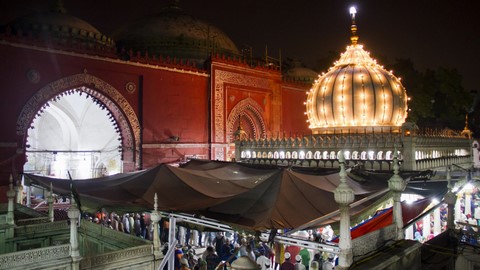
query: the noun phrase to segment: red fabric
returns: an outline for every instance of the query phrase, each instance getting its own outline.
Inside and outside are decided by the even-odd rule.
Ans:
[[[357,237],[364,235],[368,233],[382,228],[392,224],[393,220],[393,208],[390,208],[382,213],[373,217],[369,220],[359,225],[351,230],[351,238],[354,239]],[[431,202],[431,198],[425,198],[411,203],[401,202],[402,210],[402,216],[404,225],[418,216],[429,206]],[[340,238],[336,237],[332,242],[338,242]]]
[[[380,214],[354,228],[352,228],[351,232],[351,236],[352,240],[360,236],[364,235],[368,233],[382,228],[392,224],[392,208],[389,208]],[[337,242],[338,244],[339,239],[338,237],[331,242]]]

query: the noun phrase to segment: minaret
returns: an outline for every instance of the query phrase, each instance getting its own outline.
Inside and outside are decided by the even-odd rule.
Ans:
[[[388,184],[389,188],[393,193],[393,223],[396,224],[396,240],[401,240],[405,238],[403,230],[403,221],[401,203],[400,199],[403,191],[405,190],[406,186],[405,180],[399,175],[398,152],[396,148],[394,148],[393,163],[394,175],[388,180]]]
[[[352,241],[351,237],[350,224],[350,215],[349,213],[350,205],[354,200],[354,193],[353,191],[346,181],[345,159],[344,156],[343,151],[340,151],[338,157],[340,168],[340,183],[334,191],[334,197],[335,201],[339,204],[340,220],[340,229],[339,246],[340,250],[339,257],[339,264],[336,269],[348,269],[353,261]]]

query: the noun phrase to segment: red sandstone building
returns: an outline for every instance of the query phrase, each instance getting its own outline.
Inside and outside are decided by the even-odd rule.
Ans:
[[[3,129],[0,135],[0,194],[5,194],[10,173],[17,182],[24,170],[65,178],[67,169],[75,178],[81,176],[80,168],[91,171],[84,177],[92,177],[119,172],[134,171],[161,163],[180,162],[190,157],[218,160],[229,160],[234,157],[233,134],[240,124],[251,138],[261,138],[294,133],[310,133],[306,122],[304,102],[315,72],[298,67],[283,73],[277,64],[264,60],[257,62],[245,56],[221,30],[186,14],[176,5],[167,6],[158,16],[147,19],[121,31],[113,38],[108,37],[87,22],[73,16],[75,11],[68,12],[58,4],[52,12],[23,16],[1,27],[0,38],[0,76],[1,124]],[[97,116],[93,109],[103,112],[103,116]],[[69,96],[77,96],[72,100],[62,103]],[[63,166],[63,171],[57,170],[55,166]]]

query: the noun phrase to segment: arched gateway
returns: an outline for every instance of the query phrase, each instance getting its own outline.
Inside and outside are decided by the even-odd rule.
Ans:
[[[123,170],[125,172],[133,171],[140,168],[140,125],[137,117],[133,109],[121,93],[108,83],[85,72],[63,78],[53,82],[43,87],[32,96],[24,106],[17,120],[17,134],[22,144],[23,153],[25,154],[27,149],[27,142],[28,130],[38,113],[44,110],[51,99],[65,92],[72,91],[82,92],[92,97],[99,106],[108,110],[113,119],[112,120],[116,122],[121,139],[121,143]]]

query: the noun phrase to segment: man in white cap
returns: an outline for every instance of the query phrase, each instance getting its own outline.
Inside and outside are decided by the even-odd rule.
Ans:
[[[291,254],[289,252],[285,252],[284,256],[285,260],[281,265],[280,268],[280,270],[295,270],[294,264],[290,261],[291,257]]]
[[[295,270],[306,270],[305,264],[304,266],[302,263],[302,257],[300,255],[296,255],[295,260],[295,266],[294,264]]]
[[[322,270],[333,270],[334,268],[334,254],[330,253],[328,256],[328,260],[323,263]]]

